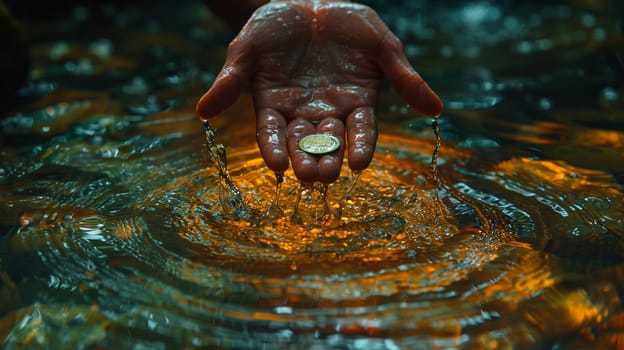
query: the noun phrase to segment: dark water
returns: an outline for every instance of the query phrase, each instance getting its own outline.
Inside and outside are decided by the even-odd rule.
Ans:
[[[624,348],[624,82],[624,45],[621,3],[605,0],[537,3],[497,2],[446,3],[369,1],[404,41],[410,60],[442,97],[447,107],[439,123],[442,135],[437,182],[429,167],[436,140],[429,121],[409,111],[386,86],[379,105],[380,141],[373,163],[354,184],[348,169],[327,191],[306,189],[299,205],[300,222],[292,221],[300,188],[291,171],[286,172],[276,211],[276,176],[264,166],[256,147],[251,97],[245,94],[226,114],[212,121],[216,142],[226,146],[229,173],[248,214],[239,216],[228,202],[216,164],[209,159],[203,127],[194,112],[194,103],[211,83],[222,62],[225,47],[232,34],[198,3],[131,5],[101,3],[91,6],[77,6],[45,16],[22,19],[32,42],[33,68],[30,80],[0,120],[0,337],[4,348],[126,348],[339,349],[524,348],[533,349]]]

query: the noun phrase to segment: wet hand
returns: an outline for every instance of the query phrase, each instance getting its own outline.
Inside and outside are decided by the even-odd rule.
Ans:
[[[212,86],[198,101],[197,110],[202,120],[212,118],[233,104],[241,93],[247,81],[251,81],[256,113],[257,140],[261,154],[270,170],[280,173],[286,172],[291,162],[297,179],[305,183],[317,182],[330,183],[338,179],[346,148],[349,167],[356,172],[369,166],[373,156],[377,139],[377,129],[374,109],[382,79],[387,77],[401,98],[417,111],[428,116],[438,116],[442,109],[442,102],[412,67],[405,56],[401,42],[385,25],[374,10],[366,6],[345,1],[291,1],[273,1],[257,9],[238,35],[229,45],[225,63]],[[304,152],[297,146],[303,137],[314,133],[334,135],[342,142],[336,151],[321,155]]]

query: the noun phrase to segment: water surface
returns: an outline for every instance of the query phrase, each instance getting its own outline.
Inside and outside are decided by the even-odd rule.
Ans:
[[[263,162],[256,147],[251,97],[246,93],[230,110],[210,123],[227,151],[229,172],[250,213],[243,217],[225,203],[216,164],[209,160],[203,128],[193,110],[195,102],[213,80],[232,34],[197,2],[180,9],[164,4],[145,6],[102,3],[23,21],[33,41],[33,76],[1,120],[0,201],[0,337],[5,348],[206,348],[259,349],[566,348],[622,348],[624,341],[624,195],[623,186],[624,142],[622,22],[609,7],[601,8],[602,2],[530,4],[475,2],[456,5],[370,1],[403,40],[411,61],[443,98],[447,107],[440,121],[442,139],[437,182],[429,166],[435,142],[430,120],[410,112],[386,86],[379,105],[380,139],[374,161],[353,186],[353,175],[346,169],[326,193],[330,210],[340,215],[327,217],[321,193],[308,190],[300,203],[301,222],[292,221],[300,183],[287,171],[278,202],[284,216],[265,217],[275,198],[276,178]]]

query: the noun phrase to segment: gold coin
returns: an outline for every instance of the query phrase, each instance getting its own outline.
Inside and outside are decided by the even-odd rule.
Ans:
[[[332,135],[326,134],[312,134],[304,137],[298,142],[299,149],[307,153],[314,154],[324,154],[332,152],[336,150],[340,147],[340,140],[336,137]]]

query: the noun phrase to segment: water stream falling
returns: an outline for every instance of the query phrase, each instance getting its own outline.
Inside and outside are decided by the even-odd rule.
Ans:
[[[431,159],[430,166],[431,171],[433,175],[433,180],[437,187],[441,187],[441,184],[438,172],[438,163],[437,165],[441,143],[441,139],[439,123],[438,116],[432,120],[431,127],[434,133],[435,137],[435,144]]]
[[[206,147],[208,151],[208,159],[217,167],[219,178],[219,182],[220,200],[222,208],[226,213],[233,209],[234,214],[249,221],[256,221],[255,217],[251,214],[249,209],[242,197],[240,191],[233,182],[227,169],[227,156],[225,146],[214,141],[215,136],[215,132],[210,126],[208,121],[203,121],[206,143]],[[276,200],[277,200],[279,192],[276,193]],[[279,181],[277,186],[279,191]]]
[[[209,121],[203,121],[208,159],[211,164],[215,165],[219,176],[220,201],[225,215],[233,214],[256,225],[262,221],[278,219],[284,215],[279,203],[282,185],[284,181],[284,173],[275,173],[276,184],[274,198],[269,206],[260,217],[252,212],[232,179],[228,170],[227,152],[224,145],[215,142],[216,133],[210,126]],[[330,184],[306,184],[300,183],[294,206],[294,211],[291,219],[294,224],[304,224],[299,210],[303,197],[312,195],[315,191],[319,192],[323,208],[323,214],[314,218],[319,222],[327,222],[331,219],[340,222],[344,202],[352,193],[363,171],[352,172],[352,179],[350,184],[342,195],[335,208],[331,205],[329,196]],[[437,171],[437,160],[441,141],[436,119],[432,127],[436,137],[435,146],[430,165],[434,182],[440,187]]]

